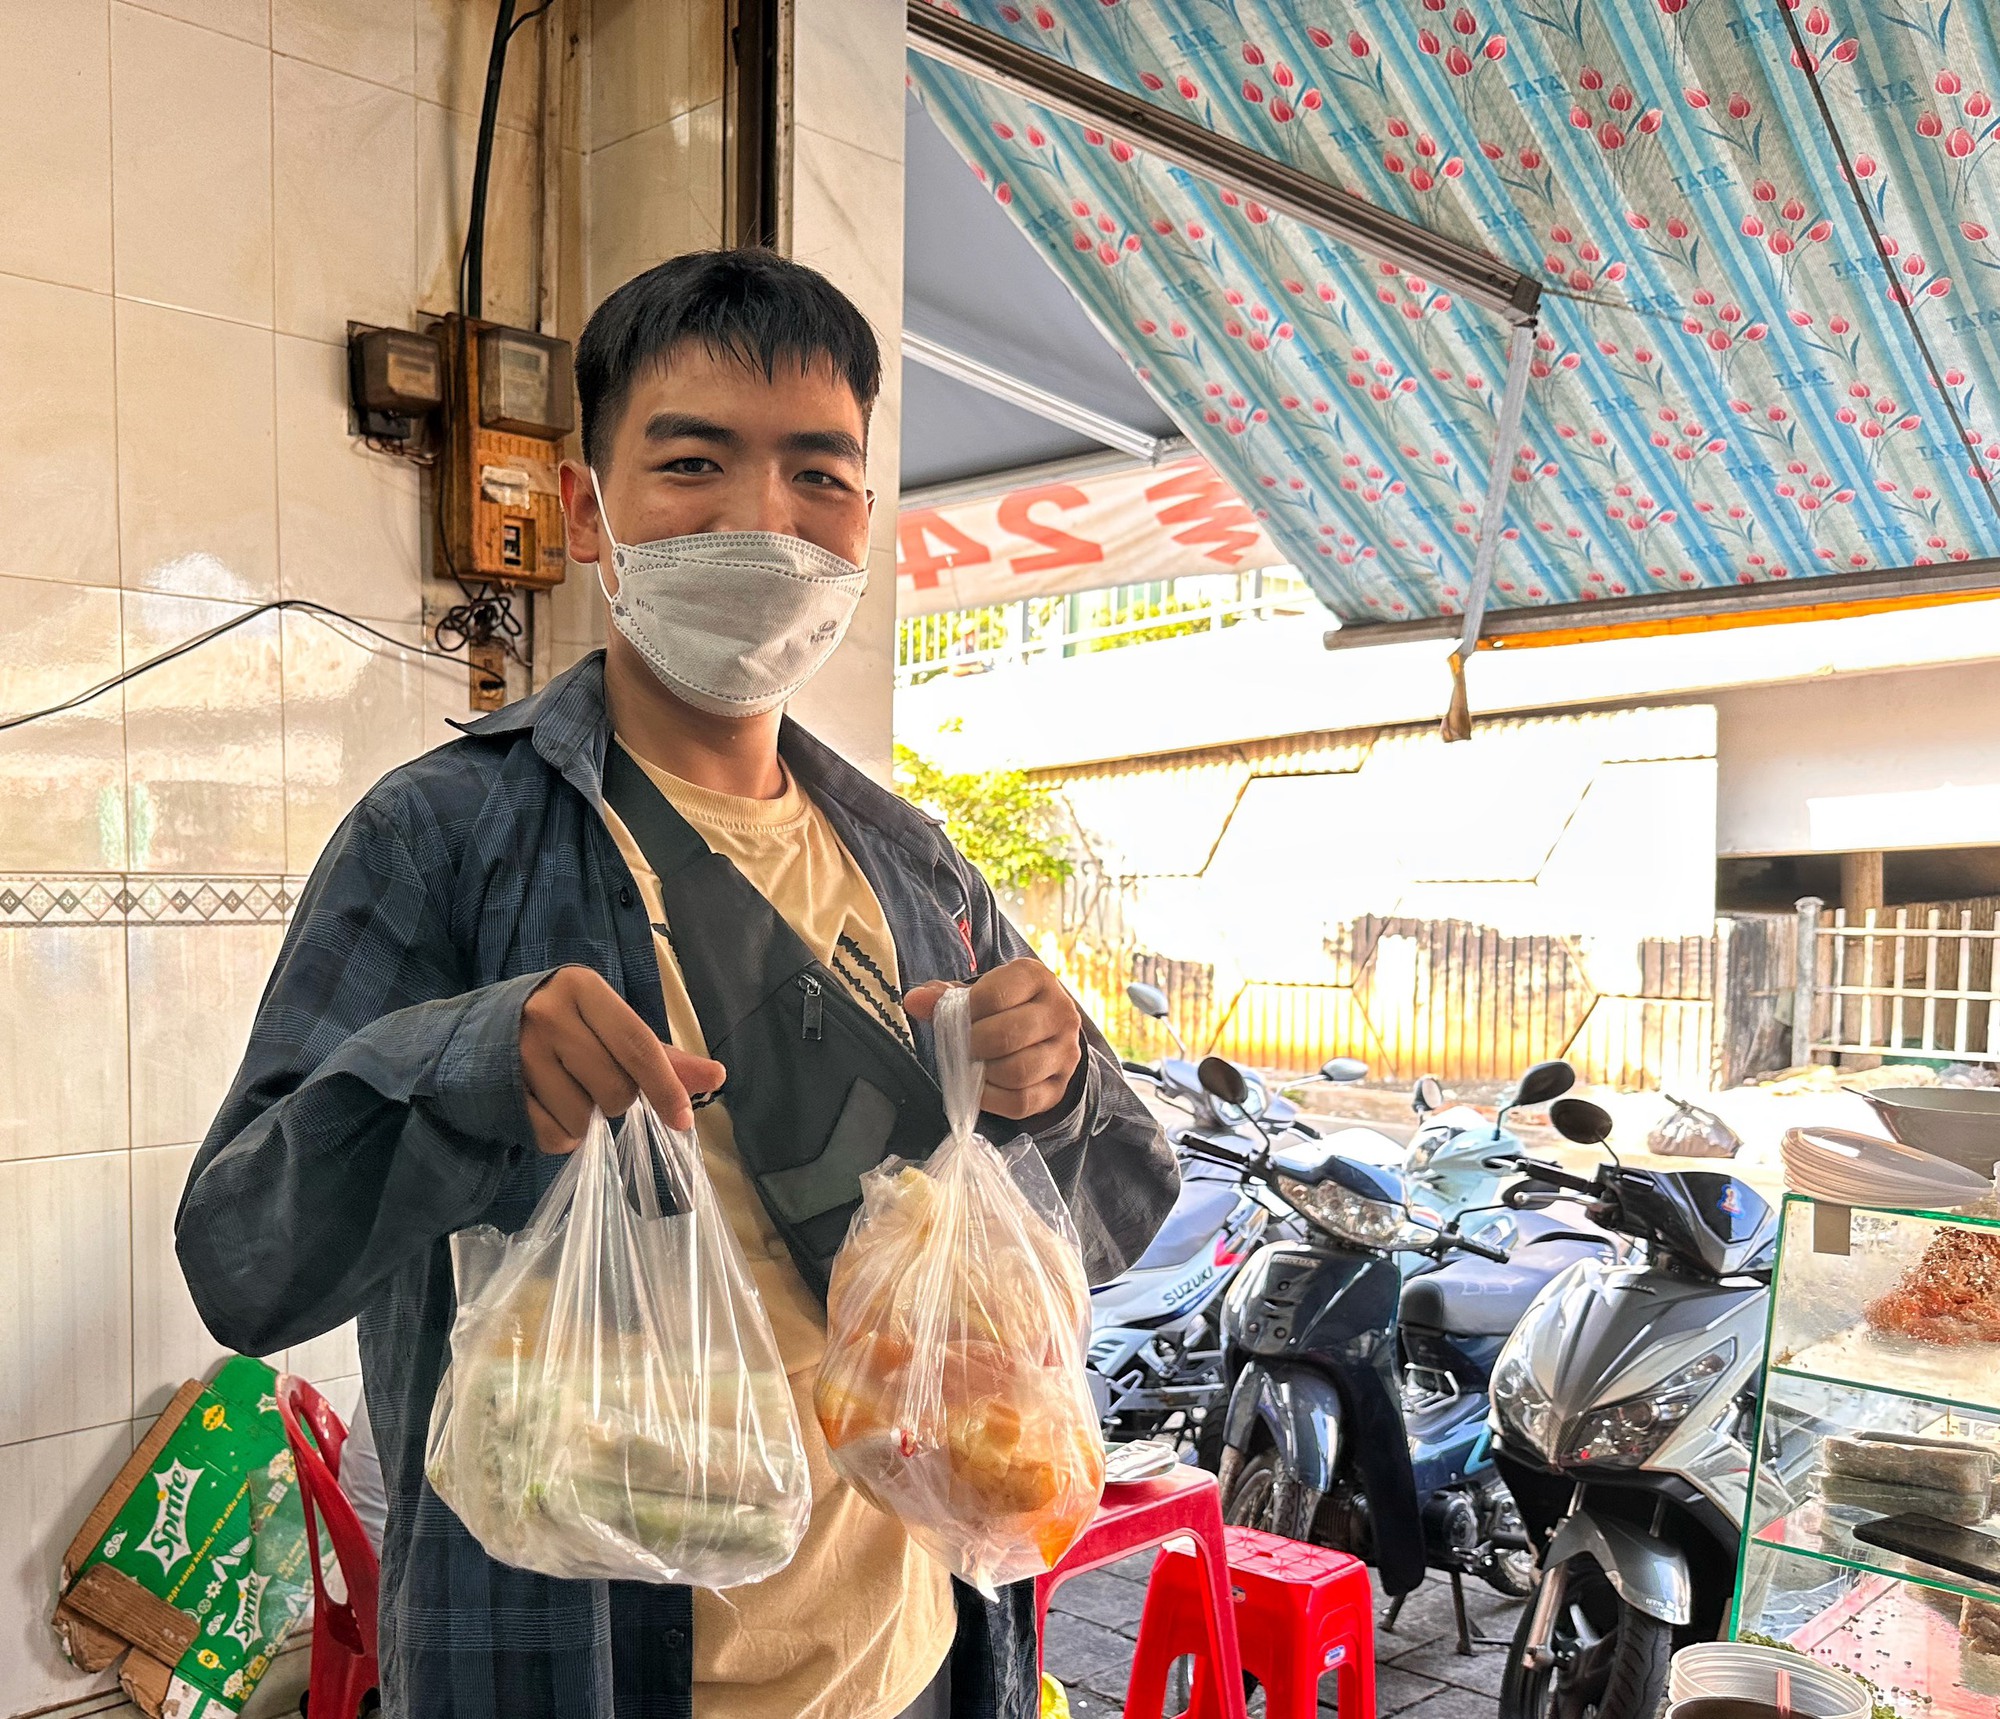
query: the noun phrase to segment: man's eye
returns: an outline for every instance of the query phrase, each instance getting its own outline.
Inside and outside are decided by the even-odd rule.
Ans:
[[[841,478],[834,474],[819,470],[808,470],[800,474],[800,480],[813,486],[831,489],[844,489],[848,487]]]
[[[707,472],[721,470],[715,461],[704,456],[685,456],[664,462],[661,470],[678,475],[702,475]]]

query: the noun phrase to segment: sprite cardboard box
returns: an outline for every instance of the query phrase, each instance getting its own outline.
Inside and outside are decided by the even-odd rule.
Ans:
[[[184,1384],[92,1512],[65,1557],[54,1624],[67,1656],[83,1670],[100,1671],[125,1655],[119,1678],[133,1701],[156,1719],[229,1719],[241,1709],[281,1644],[312,1608],[312,1578],[295,1468],[275,1399],[275,1372],[262,1361],[237,1356],[226,1362],[205,1388],[196,1380]]]

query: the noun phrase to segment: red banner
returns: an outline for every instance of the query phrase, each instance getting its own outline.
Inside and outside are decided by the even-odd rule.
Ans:
[[[898,520],[898,613],[907,616],[1004,603],[1028,597],[1193,575],[1254,570],[1283,563],[1251,511],[1203,460],[1193,459],[1160,468],[1143,468],[1041,485],[941,507],[901,510]]]

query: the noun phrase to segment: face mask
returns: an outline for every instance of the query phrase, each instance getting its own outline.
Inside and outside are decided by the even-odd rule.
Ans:
[[[620,585],[613,595],[598,568],[614,624],[673,695],[700,711],[723,717],[760,716],[780,707],[819,670],[843,638],[868,579],[865,569],[798,537],[769,532],[702,533],[621,546],[612,536],[595,472],[590,475]]]

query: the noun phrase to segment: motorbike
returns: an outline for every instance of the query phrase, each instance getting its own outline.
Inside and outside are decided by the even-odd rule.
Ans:
[[[1290,1100],[1271,1094],[1255,1071],[1233,1065],[1242,1092],[1232,1101],[1209,1090],[1170,1020],[1167,999],[1155,986],[1134,983],[1127,992],[1135,1007],[1164,1024],[1181,1054],[1153,1064],[1125,1061],[1126,1076],[1190,1115],[1190,1123],[1168,1130],[1181,1162],[1182,1184],[1174,1206],[1144,1253],[1121,1277],[1093,1289],[1087,1376],[1107,1441],[1166,1437],[1185,1449],[1196,1444],[1206,1419],[1226,1398],[1218,1320],[1220,1299],[1236,1272],[1266,1235],[1302,1232],[1302,1220],[1247,1167],[1272,1135],[1318,1138]],[[1365,1064],[1336,1058],[1323,1066],[1318,1079],[1344,1084],[1365,1077]]]
[[[1450,1575],[1463,1652],[1471,1652],[1461,1580],[1468,1573],[1517,1598],[1528,1592],[1534,1555],[1488,1450],[1486,1380],[1503,1337],[1545,1283],[1580,1259],[1611,1253],[1610,1239],[1545,1214],[1524,1214],[1513,1255],[1478,1234],[1410,1206],[1396,1172],[1341,1156],[1324,1140],[1308,1151],[1289,1145],[1269,1153],[1275,1187],[1312,1226],[1308,1240],[1267,1242],[1238,1273],[1222,1303],[1225,1363],[1233,1380],[1217,1455],[1225,1513],[1232,1522],[1348,1550],[1376,1565],[1387,1593],[1404,1596],[1434,1567]],[[1541,1104],[1573,1078],[1566,1065],[1547,1065],[1522,1080],[1516,1101]],[[1399,1259],[1410,1253],[1430,1268],[1406,1281]],[[1201,1070],[1224,1083],[1229,1069]]]
[[[1541,1290],[1500,1352],[1491,1385],[1496,1460],[1540,1554],[1541,1578],[1509,1652],[1499,1702],[1503,1719],[1651,1719],[1666,1694],[1669,1655],[1679,1645],[1717,1637],[1731,1597],[1753,1463],[1757,1392],[1776,1243],[1775,1214],[1758,1192],[1734,1176],[1712,1171],[1667,1172],[1624,1167],[1609,1146],[1611,1119],[1595,1105],[1567,1098],[1552,1107],[1552,1122],[1571,1141],[1604,1148],[1610,1158],[1586,1178],[1531,1159],[1522,1165],[1539,1183],[1584,1196],[1595,1222],[1636,1242],[1639,1251],[1623,1261],[1582,1260]],[[1547,1192],[1522,1192],[1520,1204],[1544,1203]]]

